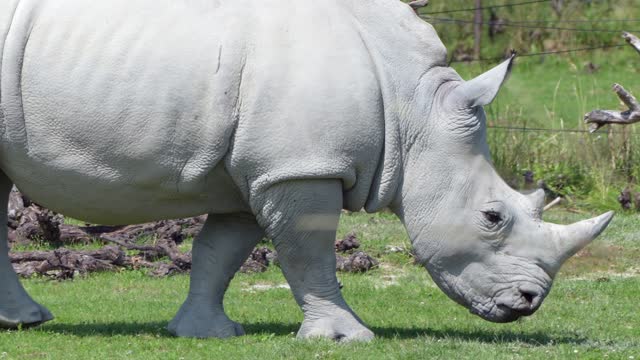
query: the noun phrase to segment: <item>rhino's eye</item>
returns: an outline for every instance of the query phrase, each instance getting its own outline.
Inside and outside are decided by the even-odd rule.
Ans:
[[[503,220],[501,214],[497,212],[493,211],[484,211],[483,213],[486,220],[488,221],[492,224],[497,224],[501,222]]]

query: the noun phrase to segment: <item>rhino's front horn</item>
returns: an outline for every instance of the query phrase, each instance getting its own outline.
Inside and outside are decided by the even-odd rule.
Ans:
[[[507,79],[512,67],[515,56],[513,52],[510,58],[492,69],[484,73],[469,81],[465,82],[455,89],[452,94],[452,98],[457,104],[463,108],[473,108],[479,106],[484,106],[490,104],[497,95],[502,85]]]
[[[545,224],[550,227],[552,240],[555,244],[557,252],[556,257],[559,261],[557,262],[558,267],[567,259],[575,254],[595,239],[608,225],[613,217],[615,212],[611,211],[597,217],[568,225]]]

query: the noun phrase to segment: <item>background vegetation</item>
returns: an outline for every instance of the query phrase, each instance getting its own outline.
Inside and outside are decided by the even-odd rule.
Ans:
[[[515,187],[525,187],[523,173],[532,170],[537,180],[543,179],[552,191],[568,197],[571,206],[596,210],[620,209],[617,198],[621,190],[628,186],[635,191],[640,177],[640,126],[604,128],[595,134],[587,133],[588,128],[583,122],[584,114],[596,108],[623,109],[610,86],[616,82],[623,84],[628,90],[640,95],[640,57],[629,45],[604,49],[520,57],[510,79],[494,104],[487,108],[489,117],[489,141],[494,161],[499,172]],[[560,12],[554,10],[553,1],[483,10],[484,22],[489,23],[491,11],[506,24],[501,32],[490,38],[488,24],[483,24],[481,59],[499,59],[511,49],[516,49],[521,55],[625,44],[620,35],[623,29],[640,35],[640,7],[635,0],[608,1],[604,0],[565,0]],[[452,65],[465,78],[471,78],[495,65],[497,60],[465,62],[456,60],[471,58],[474,38],[472,23],[445,22],[441,19],[456,19],[473,23],[473,11],[446,13],[437,12],[475,7],[471,1],[432,1],[429,6],[421,11],[436,28],[454,61]],[[483,0],[483,6],[526,2],[510,0]],[[553,28],[583,29],[587,31],[559,30]]]

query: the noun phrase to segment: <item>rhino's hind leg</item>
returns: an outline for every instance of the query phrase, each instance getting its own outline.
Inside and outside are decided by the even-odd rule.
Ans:
[[[245,214],[223,215],[216,215],[210,214],[202,230],[194,242],[192,253],[193,257],[189,294],[186,300],[167,328],[175,336],[205,338],[213,337],[222,338],[244,335],[242,327],[228,318],[223,309],[223,297],[229,283],[236,272],[247,258],[253,248],[264,234],[252,215]]]
[[[11,264],[8,254],[7,213],[8,198],[12,187],[12,183],[4,174],[0,172],[0,213],[0,224],[3,224],[4,228],[0,230],[0,328],[14,328],[35,326],[53,319],[52,314],[44,307],[35,302],[28,294],[19,281],[18,277]]]
[[[259,222],[266,230],[267,235],[273,240],[283,272],[304,315],[304,320],[298,333],[298,338],[324,337],[340,341],[370,341],[374,336],[348,306],[342,296],[336,276],[336,262],[334,244],[337,226],[342,207],[342,186],[340,181],[328,180],[302,180],[293,181],[270,187],[255,206]]]

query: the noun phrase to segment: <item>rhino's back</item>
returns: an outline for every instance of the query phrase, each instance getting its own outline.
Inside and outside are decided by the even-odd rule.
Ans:
[[[384,140],[384,113],[376,66],[359,31],[358,21],[348,5],[354,2],[340,0],[315,3],[268,0],[255,4],[247,0],[21,0],[7,37],[0,80],[5,117],[0,152],[0,166],[24,191],[45,205],[66,213],[101,222],[135,221],[208,212],[238,210],[253,191],[276,181],[299,178],[339,178],[345,186],[346,207],[360,209],[368,196]]]
[[[228,149],[234,125],[244,41],[239,26],[229,10],[215,1],[123,0],[101,1],[69,0],[21,0],[4,45],[2,75],[2,105],[5,113],[3,138],[0,158],[2,169],[26,192],[45,205],[103,222],[115,222],[117,218],[137,220],[135,213],[147,213],[148,217],[177,216],[240,207],[238,196],[219,197],[234,191],[219,163]],[[141,209],[158,208],[163,213],[173,202],[176,214],[156,214]],[[206,204],[213,191],[218,204]],[[123,209],[118,215],[109,209]],[[236,202],[227,206],[220,202]]]

